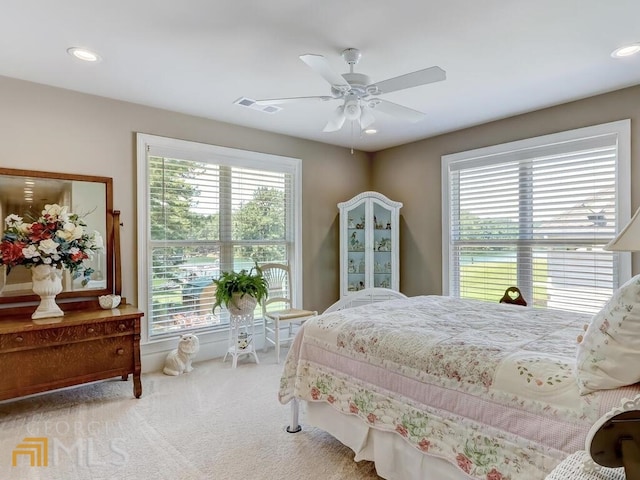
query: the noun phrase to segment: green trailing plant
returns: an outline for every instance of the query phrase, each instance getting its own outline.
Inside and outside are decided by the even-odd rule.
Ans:
[[[212,281],[216,284],[215,303],[213,307],[213,312],[217,308],[223,305],[227,307],[231,304],[235,306],[233,302],[234,294],[239,294],[240,298],[246,295],[253,297],[259,302],[268,297],[268,284],[266,280],[263,276],[260,268],[257,263],[251,270],[242,269],[240,272],[228,271],[222,272],[219,278]]]

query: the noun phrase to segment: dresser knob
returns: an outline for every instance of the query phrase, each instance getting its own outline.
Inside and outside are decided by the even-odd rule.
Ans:
[[[119,324],[118,328],[119,328],[120,331],[124,331],[126,329],[126,325],[124,324]]]
[[[91,327],[87,329],[88,334],[89,333],[93,333],[95,332],[95,328]]]
[[[116,352],[119,355],[123,355],[124,353],[124,349],[122,348],[118,348]]]
[[[17,336],[16,338],[15,336],[15,341],[17,342],[21,342],[25,339],[21,336]]]

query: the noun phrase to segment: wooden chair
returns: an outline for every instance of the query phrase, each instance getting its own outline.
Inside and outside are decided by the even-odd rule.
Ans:
[[[262,307],[264,330],[264,351],[268,349],[270,343],[275,346],[276,359],[279,364],[280,350],[282,344],[290,342],[293,338],[297,330],[293,326],[299,326],[308,319],[317,315],[317,311],[298,309],[293,306],[289,266],[284,264],[270,263],[259,266],[268,285],[269,296],[262,303]]]

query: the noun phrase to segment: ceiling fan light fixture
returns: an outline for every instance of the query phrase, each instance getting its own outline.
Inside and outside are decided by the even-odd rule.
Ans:
[[[342,57],[350,67],[348,73],[337,74],[324,56],[316,54],[303,54],[298,57],[321,77],[331,86],[330,95],[316,96],[276,98],[254,101],[260,105],[269,105],[336,100],[342,102],[334,111],[323,129],[324,132],[334,132],[340,130],[349,119],[352,134],[357,130],[361,134],[369,129],[376,120],[373,110],[407,121],[416,122],[424,119],[425,113],[377,97],[381,95],[442,81],[446,79],[446,72],[438,66],[434,66],[392,77],[377,83],[372,83],[368,75],[354,71],[354,66],[361,60],[361,52],[353,47],[342,51]]]
[[[614,58],[624,58],[636,54],[640,52],[640,43],[633,43],[635,44],[626,45],[616,49],[610,55]]]
[[[350,120],[358,120],[360,117],[361,111],[359,106],[356,101],[355,103],[349,103],[345,104],[344,113],[345,117]]]

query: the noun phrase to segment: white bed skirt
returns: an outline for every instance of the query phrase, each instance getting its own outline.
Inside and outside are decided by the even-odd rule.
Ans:
[[[465,474],[457,467],[442,459],[422,453],[405,441],[401,436],[391,432],[385,432],[371,428],[356,417],[340,413],[327,404],[323,403],[308,402],[302,406],[305,413],[305,423],[319,428],[326,431],[355,452],[355,461],[365,460],[374,461],[378,475],[388,480],[467,480],[471,478]]]

